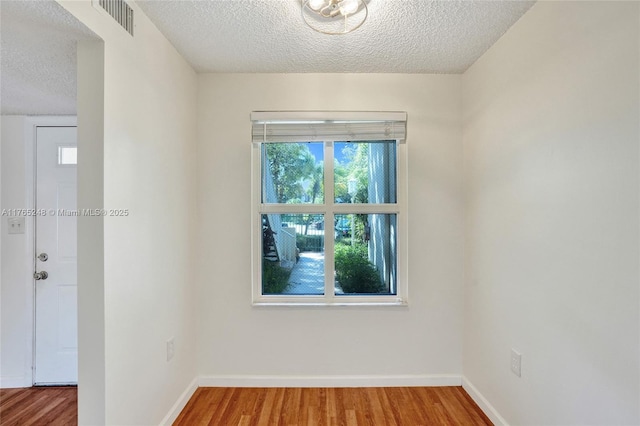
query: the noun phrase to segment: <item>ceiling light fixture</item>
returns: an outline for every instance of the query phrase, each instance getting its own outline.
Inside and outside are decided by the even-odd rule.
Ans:
[[[366,21],[368,14],[368,9],[364,0],[303,0],[302,9],[302,16],[304,21],[309,27],[318,32],[325,34],[334,35],[347,34],[359,28]]]

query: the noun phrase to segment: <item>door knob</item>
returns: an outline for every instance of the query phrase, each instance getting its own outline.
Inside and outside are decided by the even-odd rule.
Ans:
[[[38,255],[38,259],[43,262],[46,262],[48,259],[48,254],[46,253],[42,253]]]
[[[37,280],[45,280],[48,278],[48,274],[46,271],[42,271],[40,272],[35,272],[34,275],[34,279]]]

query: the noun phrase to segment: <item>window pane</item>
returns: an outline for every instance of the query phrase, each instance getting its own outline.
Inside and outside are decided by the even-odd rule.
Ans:
[[[324,268],[324,215],[318,214],[262,214],[262,294],[303,295],[324,295]]]
[[[77,165],[77,147],[73,146],[58,146],[58,165]]]
[[[396,141],[377,141],[375,142],[338,142],[334,144],[335,190],[335,203],[367,203],[371,204],[396,203],[397,198],[396,179]]]
[[[323,167],[324,156],[323,143],[270,143],[262,145],[262,203],[305,204],[324,204]]]
[[[393,295],[397,294],[397,214],[348,214],[346,215],[336,215],[335,236],[335,252],[336,294],[376,294]]]

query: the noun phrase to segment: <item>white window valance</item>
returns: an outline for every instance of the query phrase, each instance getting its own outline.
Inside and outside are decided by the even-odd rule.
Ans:
[[[332,141],[362,141],[395,140],[403,144],[406,140],[406,132],[407,112],[354,112],[300,111],[260,111],[251,113],[253,143]]]

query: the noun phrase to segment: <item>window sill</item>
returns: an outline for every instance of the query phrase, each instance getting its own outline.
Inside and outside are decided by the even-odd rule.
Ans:
[[[395,301],[381,301],[377,302],[363,301],[341,302],[325,302],[311,301],[307,302],[295,301],[254,301],[252,304],[253,307],[408,307],[408,301],[397,300]]]

